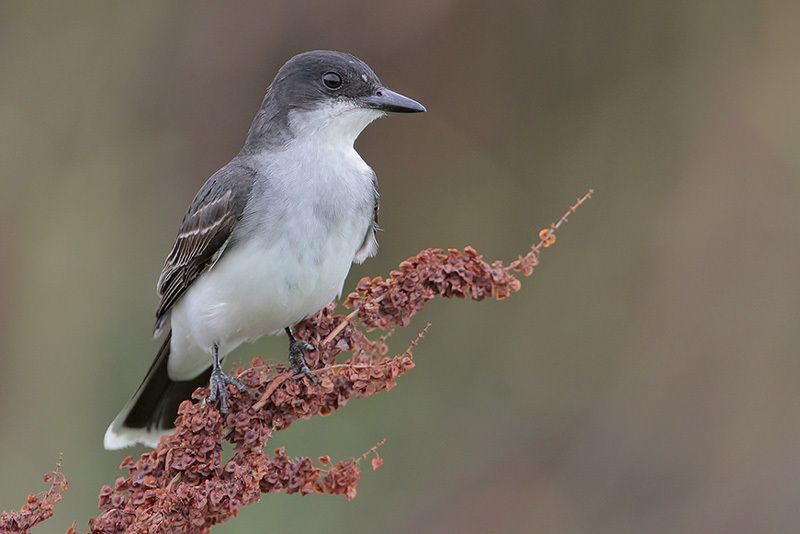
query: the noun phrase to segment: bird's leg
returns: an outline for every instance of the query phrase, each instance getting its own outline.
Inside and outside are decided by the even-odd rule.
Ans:
[[[314,383],[318,382],[316,378],[311,372],[305,360],[305,351],[311,351],[316,350],[314,346],[306,342],[295,339],[290,327],[286,327],[285,330],[289,338],[289,348],[288,363],[294,374],[302,373]]]
[[[228,396],[227,385],[232,384],[237,387],[240,391],[245,391],[246,387],[243,383],[234,377],[226,375],[222,370],[219,354],[219,347],[217,343],[214,343],[212,349],[212,371],[210,379],[210,393],[207,399],[208,402],[215,403],[219,397],[219,407],[220,413],[225,414],[228,412]]]

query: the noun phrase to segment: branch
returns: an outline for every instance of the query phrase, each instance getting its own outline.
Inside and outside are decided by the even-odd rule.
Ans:
[[[564,213],[560,219],[539,233],[540,241],[525,255],[517,258],[506,266],[499,260],[489,264],[471,247],[466,247],[463,251],[456,249],[427,249],[401,263],[399,269],[391,272],[388,279],[377,277],[372,279],[364,278],[358,283],[356,290],[345,299],[345,307],[356,308],[359,319],[369,329],[382,329],[407,326],[414,315],[429,301],[437,296],[467,298],[478,301],[488,298],[504,299],[520,289],[521,284],[514,273],[530,276],[538,264],[541,250],[555,243],[555,232],[581,204],[590,198],[593,193],[591,189]]]
[[[234,371],[249,388],[244,393],[230,388],[229,414],[225,415],[201,402],[208,394],[207,388],[197,388],[192,399],[181,403],[174,433],[163,437],[157,447],[135,459],[128,455],[119,466],[128,474],[117,479],[113,486],[103,485],[99,495],[100,515],[88,521],[92,532],[209,532],[211,527],[235,516],[241,506],[258,502],[263,494],[279,492],[307,494],[326,493],[355,498],[360,477],[359,461],[372,454],[372,469],[377,469],[383,461],[377,454],[377,445],[358,458],[332,463],[330,458],[289,457],[281,447],[269,455],[263,451],[273,432],[284,430],[296,421],[318,415],[327,415],[347,404],[351,398],[367,397],[395,386],[397,378],[414,367],[412,350],[427,329],[401,354],[389,357],[385,336],[373,341],[353,323],[356,318],[367,331],[378,329],[386,331],[405,326],[426,303],[437,296],[467,298],[472,300],[503,299],[520,289],[518,274],[530,276],[539,262],[540,252],[555,242],[555,233],[573,212],[592,195],[591,189],[565,212],[561,219],[539,232],[539,241],[530,251],[505,265],[501,260],[488,263],[473,249],[427,249],[401,263],[387,278],[362,279],[343,304],[353,310],[349,315],[335,314],[335,303],[298,324],[294,335],[318,347],[307,355],[307,362],[319,380],[314,384],[306,376],[293,376],[284,364],[269,363],[255,357],[248,367]],[[222,441],[233,444],[233,457],[225,462],[222,457]],[[56,502],[61,495],[51,489],[47,498],[34,500],[34,504]],[[336,363],[336,357],[345,350],[353,353],[344,363]]]
[[[0,532],[4,533],[11,532],[26,532],[36,525],[52,517],[55,504],[62,500],[62,493],[68,489],[68,481],[61,471],[63,457],[60,456],[54,470],[43,475],[43,482],[50,485],[47,490],[36,494],[29,494],[26,502],[18,512],[0,512]]]

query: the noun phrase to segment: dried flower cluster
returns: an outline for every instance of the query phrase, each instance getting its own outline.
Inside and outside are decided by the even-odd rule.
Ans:
[[[460,250],[427,249],[401,263],[398,270],[391,272],[389,278],[363,278],[358,284],[356,290],[345,299],[345,307],[355,308],[360,321],[369,329],[385,329],[408,326],[413,315],[435,296],[467,298],[478,301],[488,298],[504,299],[521,288],[520,280],[514,276],[515,272],[530,276],[538,264],[541,249],[555,244],[555,232],[579,206],[591,197],[594,191],[590,190],[577,200],[558,221],[539,232],[540,241],[531,247],[529,252],[504,266],[499,260],[489,264],[471,247]]]
[[[26,502],[18,512],[0,512],[0,533],[13,532],[26,532],[36,525],[52,517],[55,504],[62,499],[62,492],[68,490],[68,483],[66,478],[61,472],[61,459],[59,459],[55,469],[43,475],[43,482],[50,485],[47,490],[36,494],[29,494]]]
[[[290,458],[282,448],[268,454],[263,451],[272,433],[289,427],[295,420],[330,414],[354,397],[366,397],[394,387],[398,377],[413,368],[412,350],[421,336],[402,354],[390,357],[383,337],[373,341],[352,322],[357,317],[367,330],[385,330],[408,325],[414,314],[436,296],[478,299],[507,297],[521,286],[515,273],[530,275],[536,267],[541,249],[555,242],[555,232],[573,211],[591,195],[591,191],[577,201],[559,221],[542,230],[539,241],[528,253],[505,265],[499,261],[488,263],[473,249],[427,249],[403,262],[388,278],[361,279],[355,291],[345,299],[345,306],[354,310],[347,316],[334,313],[334,303],[296,326],[296,336],[318,347],[305,358],[318,379],[316,383],[303,376],[294,376],[284,367],[254,358],[249,367],[236,370],[237,376],[250,388],[242,393],[230,387],[229,413],[225,416],[201,402],[185,401],[180,408],[174,433],[163,437],[156,448],[137,459],[126,457],[119,467],[128,473],[100,490],[99,501],[100,514],[88,522],[93,533],[134,532],[208,532],[212,526],[235,516],[240,507],[260,500],[262,494],[282,491],[301,494],[326,493],[355,498],[360,475],[359,462],[371,455],[371,467],[376,470],[382,463],[375,446],[359,458],[334,463],[325,455],[315,461],[306,457]],[[29,505],[52,511],[52,487],[47,498],[29,499]],[[223,440],[233,444],[233,457],[225,461],[222,452]],[[347,350],[353,354],[345,363],[336,363],[336,356]],[[209,393],[203,387],[194,392],[194,400],[199,401]],[[20,523],[22,531],[38,522]]]
[[[185,402],[180,407],[175,433],[163,438],[155,450],[144,454],[137,460],[127,456],[120,466],[130,475],[118,478],[113,487],[105,486],[101,489],[99,506],[103,513],[90,521],[92,532],[202,532],[236,514],[239,507],[258,501],[263,493],[283,491],[303,494],[326,493],[343,495],[349,499],[355,497],[360,474],[355,460],[331,464],[330,459],[289,458],[283,450],[276,450],[273,455],[266,454],[263,449],[272,432],[286,428],[295,420],[328,413],[344,404],[352,397],[363,397],[393,387],[398,376],[414,366],[410,354],[388,358],[373,352],[371,343],[355,345],[360,336],[347,336],[355,328],[342,333],[337,346],[359,347],[368,363],[350,363],[318,371],[319,381],[316,385],[306,377],[295,377],[282,366],[274,366],[256,358],[247,369],[237,369],[238,377],[252,389],[232,395],[227,416],[201,403]],[[222,457],[222,439],[234,444],[233,457],[225,462]],[[321,347],[319,361],[333,357],[341,348]],[[334,317],[328,308],[318,318],[318,324],[333,324]],[[194,394],[198,400],[208,395],[204,387]]]

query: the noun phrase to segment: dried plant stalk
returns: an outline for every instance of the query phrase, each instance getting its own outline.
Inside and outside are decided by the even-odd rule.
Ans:
[[[26,502],[19,511],[0,513],[0,533],[27,532],[36,525],[48,519],[53,515],[55,504],[62,500],[62,493],[68,489],[68,481],[61,471],[62,461],[60,457],[54,470],[43,475],[43,482],[50,485],[47,490],[36,494],[32,493],[28,495]]]
[[[282,491],[301,494],[326,493],[355,498],[360,477],[358,462],[371,454],[373,470],[383,464],[374,447],[359,458],[333,463],[327,455],[319,458],[289,457],[282,448],[268,454],[263,451],[272,433],[288,428],[294,421],[327,414],[345,405],[351,398],[366,397],[395,387],[397,378],[414,367],[412,351],[419,338],[404,353],[389,357],[385,337],[374,341],[353,323],[356,318],[367,330],[403,328],[426,303],[437,296],[482,300],[488,298],[504,299],[521,288],[517,273],[530,277],[538,263],[541,250],[555,243],[555,233],[573,212],[593,194],[591,190],[573,204],[562,217],[539,233],[540,240],[525,254],[505,265],[502,261],[487,262],[473,249],[427,249],[401,263],[387,278],[362,279],[343,304],[353,310],[349,315],[336,314],[334,303],[297,325],[295,335],[319,348],[307,355],[307,362],[319,380],[314,384],[306,376],[293,376],[283,364],[272,364],[255,357],[247,368],[235,370],[237,375],[250,389],[245,392],[230,388],[229,414],[222,416],[216,408],[188,400],[181,405],[174,433],[163,437],[157,447],[135,459],[128,455],[119,467],[128,473],[100,489],[99,500],[100,514],[88,521],[92,533],[133,532],[209,532],[211,527],[235,516],[240,507],[259,501],[263,494]],[[4,513],[1,519],[31,526],[46,518],[61,495],[52,490],[32,503],[46,511],[40,516],[28,514],[30,523],[23,523],[25,508],[15,516]],[[222,441],[232,443],[235,452],[230,460],[222,461]],[[193,397],[196,402],[208,396],[207,388],[198,388]],[[345,350],[353,353],[347,361],[336,364],[336,357]]]

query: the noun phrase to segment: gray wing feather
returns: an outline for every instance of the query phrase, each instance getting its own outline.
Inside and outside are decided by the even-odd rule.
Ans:
[[[374,202],[373,215],[372,222],[369,227],[362,243],[355,255],[353,261],[356,263],[362,263],[368,258],[374,256],[377,252],[378,246],[376,233],[381,230],[378,224],[379,204],[379,197],[377,177],[373,171],[372,175]]]
[[[166,260],[157,284],[157,289],[160,300],[156,313],[155,335],[159,335],[171,308],[197,277],[212,266],[222,255],[243,212],[253,184],[255,173],[252,169],[238,164],[229,164],[213,175],[198,192],[183,220],[175,242]]]

